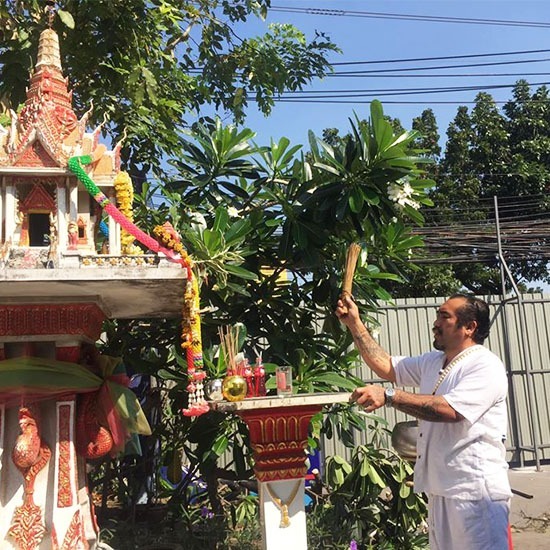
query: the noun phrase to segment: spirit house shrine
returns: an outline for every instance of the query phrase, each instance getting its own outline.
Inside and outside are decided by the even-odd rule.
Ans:
[[[85,460],[117,451],[124,442],[109,387],[131,399],[115,361],[98,356],[95,346],[105,319],[178,317],[184,305],[184,289],[190,273],[161,246],[136,246],[131,215],[131,180],[120,168],[120,142],[110,150],[100,142],[101,126],[89,131],[86,125],[92,109],[78,117],[74,111],[67,79],[63,75],[58,35],[51,29],[43,30],[25,102],[19,112],[10,111],[9,123],[0,126],[0,549],[94,549],[97,545],[98,529],[86,482]],[[71,168],[70,159],[76,157],[89,159],[82,172],[96,185],[93,194]],[[147,433],[147,421],[134,432]]]

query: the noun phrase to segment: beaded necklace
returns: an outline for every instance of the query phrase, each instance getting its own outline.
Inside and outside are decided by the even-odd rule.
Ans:
[[[453,358],[453,360],[442,370],[433,390],[431,395],[434,395],[441,384],[445,378],[451,370],[457,363],[470,354],[478,349],[480,346],[479,344],[470,347],[463,351]]]

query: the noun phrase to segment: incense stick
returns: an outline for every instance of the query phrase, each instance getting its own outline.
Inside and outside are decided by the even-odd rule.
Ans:
[[[225,329],[221,326],[218,331],[220,338],[220,345],[226,361],[228,374],[239,374],[238,369],[238,365],[236,364],[236,360],[238,345],[239,326],[237,325],[234,332],[230,326]]]
[[[348,295],[352,296],[352,289],[353,279],[357,263],[358,258],[361,248],[357,243],[352,243],[348,248],[343,278],[343,282],[342,286],[341,297]]]

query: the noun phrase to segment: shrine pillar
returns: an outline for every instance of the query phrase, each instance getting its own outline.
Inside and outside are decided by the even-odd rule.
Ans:
[[[5,227],[5,235],[4,240],[8,241],[11,237],[13,244],[16,244],[14,239],[17,222],[16,217],[16,195],[15,186],[11,184],[6,184],[5,203],[5,215],[4,219]]]
[[[5,193],[4,178],[0,178],[0,219],[4,219],[4,195]],[[0,244],[2,243],[4,239],[3,228],[3,224],[0,223]]]
[[[65,184],[58,184],[56,189],[57,195],[57,226],[58,246],[59,250],[66,250],[68,244],[67,225],[67,188]]]
[[[120,225],[116,222],[112,216],[110,216],[108,221],[109,233],[109,255],[120,255],[121,253]]]
[[[260,520],[264,550],[278,550],[283,549],[308,550],[304,497],[306,472],[306,451],[310,421],[325,405],[349,401],[350,393],[325,394],[297,395],[292,397],[247,399],[237,402],[214,402],[210,404],[212,409],[222,412],[235,412],[246,422],[249,428],[251,445],[254,458],[254,472],[257,480],[260,500]]]
[[[8,550],[29,550],[37,548],[78,550],[96,548],[98,529],[87,484],[85,460],[77,455],[76,443],[77,407],[77,396],[75,392],[62,393],[50,398],[40,396],[40,386],[31,389],[32,398],[28,399],[29,387],[18,396],[16,388],[0,387],[0,394],[4,396],[0,404],[0,534],[1,548]],[[80,367],[82,343],[94,343],[99,336],[105,315],[96,303],[36,303],[32,304],[0,304],[0,323],[1,335],[0,374],[4,363],[17,359],[32,358],[61,361]],[[31,461],[27,458],[34,452],[37,457]]]

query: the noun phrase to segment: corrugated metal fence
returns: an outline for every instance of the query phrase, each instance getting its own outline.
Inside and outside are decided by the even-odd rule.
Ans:
[[[497,296],[482,297],[490,304],[491,316],[491,333],[485,345],[500,357],[505,364],[509,378],[509,436],[507,441],[508,459],[513,466],[536,465],[550,457],[550,295],[538,294],[527,294],[514,299],[502,300]],[[376,317],[380,324],[379,342],[382,347],[393,355],[417,355],[432,349],[432,326],[438,306],[443,302],[444,298],[397,299],[394,306],[381,307]],[[349,458],[351,451],[337,441],[324,438],[322,442],[323,454],[327,456],[336,454]],[[397,421],[406,419],[405,415],[394,410],[382,408],[376,412],[386,418],[391,426]],[[361,377],[366,381],[373,381],[372,372],[363,363],[359,368]],[[365,443],[366,434],[357,434],[357,444]]]

